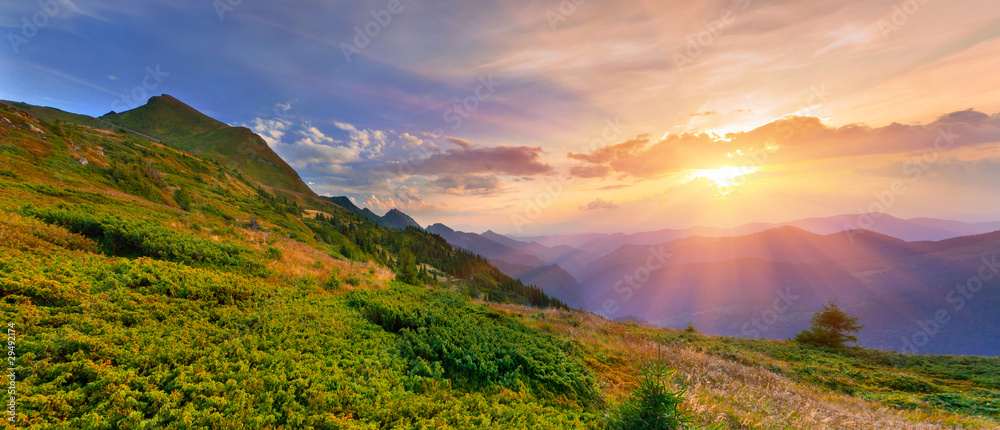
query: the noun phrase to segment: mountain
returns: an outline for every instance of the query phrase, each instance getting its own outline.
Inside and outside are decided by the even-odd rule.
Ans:
[[[587,264],[599,257],[599,255],[565,245],[548,246],[535,242],[522,242],[491,231],[484,232],[481,236],[526,254],[534,256],[551,265],[558,265],[575,277],[586,268]]]
[[[911,243],[869,231],[855,231],[851,234],[840,233],[825,235],[815,234],[792,226],[783,226],[748,235],[732,237],[689,237],[657,245],[625,245],[613,252],[591,262],[581,276],[587,277],[623,264],[638,264],[648,257],[652,248],[659,253],[670,254],[667,264],[676,264],[692,262],[713,262],[745,258],[759,258],[776,262],[807,263],[835,260],[846,260],[870,258],[895,259],[910,257],[928,251],[921,243]]]
[[[438,223],[427,227],[426,231],[440,236],[453,246],[470,251],[490,260],[501,260],[513,264],[534,267],[546,266],[546,263],[537,257],[525,254],[507,246],[493,241],[474,233],[456,231],[442,224]]]
[[[535,285],[542,289],[547,295],[558,298],[572,308],[579,308],[585,304],[580,296],[580,285],[577,280],[558,265],[554,264],[543,266],[531,266],[516,264],[494,259],[490,262],[501,271],[510,277],[518,279],[527,284]]]
[[[337,196],[335,197],[322,197],[325,199],[369,221],[377,224],[381,224],[381,218],[366,208],[362,209],[357,206],[346,196]]]
[[[924,322],[944,312],[949,322],[934,330],[937,338],[923,346],[922,351],[945,354],[1000,354],[1000,346],[987,339],[1000,334],[1000,271],[995,259],[1000,253],[1000,232],[936,241],[909,242],[869,231],[819,235],[788,226],[743,236],[718,238],[690,237],[652,246],[627,245],[593,262],[581,282],[580,292],[586,304],[584,309],[611,315],[633,315],[644,320],[672,327],[682,327],[691,321],[708,334],[778,338],[791,336],[810,319],[810,310],[835,297],[850,314],[859,316],[869,329],[858,335],[862,345],[890,349],[904,349],[905,341]],[[766,315],[771,321],[766,325],[754,324]],[[969,288],[978,291],[961,293]]]
[[[387,228],[402,230],[411,227],[421,228],[417,222],[404,213],[394,208],[389,211],[383,216],[378,216],[367,208],[359,208],[347,196],[338,196],[336,197],[322,197],[325,199],[367,220]]]
[[[291,167],[273,151],[261,137],[248,128],[229,126],[206,115],[168,95],[154,96],[144,105],[122,113],[111,112],[98,119],[122,127],[145,136],[150,136],[177,148],[218,162],[264,185],[281,188],[309,196],[315,195]]]
[[[537,286],[548,295],[556,298],[572,307],[579,307],[584,304],[580,291],[580,286],[576,278],[565,270],[557,263],[545,260],[524,250],[532,249],[539,252],[538,246],[518,242],[491,232],[482,235],[456,231],[440,223],[428,226],[427,231],[440,236],[453,246],[467,250],[486,258],[504,274],[528,284]],[[502,243],[491,240],[488,236],[497,237]]]
[[[693,236],[714,237],[740,236],[786,226],[794,227],[814,233],[824,235],[853,230],[859,231],[866,230],[908,241],[936,241],[956,237],[986,233],[1000,230],[1000,222],[973,223],[925,218],[918,218],[903,220],[888,214],[841,215],[803,219],[780,223],[751,223],[732,228],[694,227],[683,229],[664,229],[630,234],[616,233],[607,234],[595,233],[543,236],[510,237],[523,242],[535,242],[547,246],[565,245],[581,249],[586,249],[596,254],[606,254],[626,245],[652,245]]]
[[[409,216],[397,209],[394,208],[390,210],[381,218],[383,226],[396,229],[403,229],[410,227],[421,228],[419,224]]]

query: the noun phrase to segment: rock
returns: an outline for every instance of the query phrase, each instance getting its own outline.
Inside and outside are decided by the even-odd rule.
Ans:
[[[81,164],[85,166],[89,164],[88,160],[84,158],[81,158],[77,161]]]

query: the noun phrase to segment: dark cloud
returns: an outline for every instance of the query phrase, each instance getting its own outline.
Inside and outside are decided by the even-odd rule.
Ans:
[[[600,198],[598,198],[585,205],[580,206],[579,209],[584,211],[604,209],[614,209],[620,206],[611,201],[607,201]]]
[[[429,182],[442,192],[460,195],[477,195],[492,194],[498,192],[502,187],[502,182],[496,175],[443,175]]]
[[[409,173],[414,175],[433,176],[475,174],[534,175],[550,173],[554,170],[550,165],[543,163],[539,160],[542,151],[541,147],[513,146],[498,146],[496,147],[459,147],[432,154],[425,158],[415,159],[410,162]],[[397,171],[397,161],[383,166],[390,171]]]

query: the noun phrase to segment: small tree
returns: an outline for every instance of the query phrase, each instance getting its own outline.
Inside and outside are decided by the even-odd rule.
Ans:
[[[815,313],[811,320],[811,329],[803,331],[796,335],[794,340],[798,342],[825,346],[833,348],[842,348],[846,342],[857,342],[857,337],[852,334],[860,331],[865,326],[857,324],[858,318],[849,315],[842,311],[836,303],[836,299],[831,299],[820,312]]]
[[[418,272],[414,254],[406,249],[404,249],[400,252],[398,264],[398,272],[403,282],[413,285],[418,284]]]
[[[651,430],[680,430],[688,428],[693,423],[693,418],[690,413],[678,409],[684,400],[683,395],[685,390],[671,391],[666,384],[665,380],[669,373],[660,360],[644,369],[640,378],[639,385],[624,402],[612,411],[607,418],[607,427],[616,430],[630,430],[634,429]]]

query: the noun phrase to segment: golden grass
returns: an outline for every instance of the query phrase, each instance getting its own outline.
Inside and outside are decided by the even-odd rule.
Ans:
[[[270,233],[259,231],[246,231],[246,241],[262,253],[269,245],[281,250],[281,258],[266,262],[276,273],[280,277],[287,279],[295,279],[305,277],[313,278],[318,284],[322,285],[332,276],[336,276],[342,279],[352,278],[358,280],[360,284],[353,287],[372,289],[379,289],[395,278],[395,274],[384,267],[370,262],[356,262],[333,258],[328,254],[301,242],[278,237]],[[345,285],[346,290],[352,285]]]
[[[679,344],[662,345],[642,332],[659,330],[650,328],[640,330],[584,312],[530,309],[522,306],[488,303],[495,309],[519,316],[527,324],[569,338],[579,344],[597,347],[607,359],[603,362],[588,358],[587,364],[599,379],[602,392],[612,404],[632,389],[641,365],[660,359],[674,372],[673,378],[679,388],[686,388],[684,407],[696,414],[700,425],[723,424],[725,428],[796,429],[893,429],[1000,428],[997,422],[935,410],[898,410],[878,403],[801,384],[759,366],[750,366]],[[532,318],[540,313],[546,318]],[[759,357],[764,363],[770,358]]]

